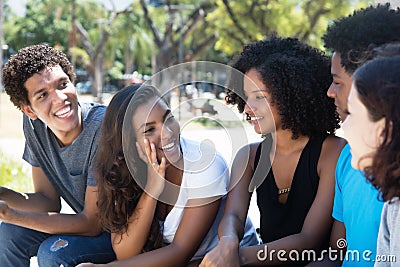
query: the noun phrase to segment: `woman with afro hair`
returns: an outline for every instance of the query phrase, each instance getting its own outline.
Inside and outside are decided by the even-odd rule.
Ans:
[[[237,105],[240,113],[245,112],[248,121],[253,125],[255,132],[264,136],[264,141],[247,145],[241,148],[235,157],[231,173],[231,186],[223,218],[219,226],[219,245],[207,254],[200,266],[230,266],[267,265],[303,266],[314,258],[304,257],[304,250],[319,251],[327,246],[332,222],[331,214],[334,194],[334,177],[336,161],[345,143],[342,139],[334,136],[335,131],[339,126],[339,118],[333,101],[326,96],[326,89],[331,83],[329,59],[319,51],[293,38],[270,37],[269,39],[246,45],[241,53],[232,63],[233,68],[229,82],[226,100],[228,104]],[[243,235],[243,228],[252,193],[256,189],[257,194],[257,203],[260,213],[260,235],[264,244],[239,249],[238,245]]]

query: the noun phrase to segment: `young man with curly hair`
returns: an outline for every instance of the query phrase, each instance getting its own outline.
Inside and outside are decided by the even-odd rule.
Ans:
[[[5,89],[14,105],[23,112],[23,129],[25,137],[25,148],[23,157],[32,167],[33,193],[22,194],[0,186],[0,249],[0,261],[2,266],[29,266],[30,257],[37,255],[39,266],[73,266],[84,261],[109,262],[115,258],[108,233],[103,232],[97,217],[97,188],[92,173],[92,160],[97,148],[96,143],[106,106],[90,103],[79,103],[74,83],[75,75],[71,64],[63,53],[47,45],[34,45],[22,49],[7,62],[3,69],[3,77]],[[60,214],[60,197],[63,197],[76,213],[72,215]]]
[[[350,148],[347,144],[341,154],[336,167],[336,186],[333,213],[334,222],[331,239],[331,247],[343,249],[342,256],[347,248],[347,257],[341,257],[343,261],[335,263],[344,266],[373,266],[376,253],[377,238],[383,203],[378,198],[378,192],[366,179],[362,172],[351,167],[351,159]],[[335,104],[343,122],[348,115],[347,102],[352,82],[352,75],[359,66],[367,60],[373,48],[388,42],[400,41],[400,10],[390,9],[390,4],[385,5],[372,6],[354,12],[353,14],[335,21],[328,28],[323,38],[326,48],[333,51],[331,71],[333,81],[327,92],[328,96],[335,99]],[[343,247],[343,240],[347,241],[347,246]]]

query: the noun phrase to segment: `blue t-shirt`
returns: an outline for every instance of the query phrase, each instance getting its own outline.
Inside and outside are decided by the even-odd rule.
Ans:
[[[332,216],[337,220],[344,223],[346,230],[347,251],[342,266],[373,266],[376,253],[377,239],[383,203],[384,202],[378,200],[378,192],[366,179],[362,172],[351,167],[351,159],[350,146],[346,145],[343,149],[337,163],[336,170],[336,180],[334,204]]]

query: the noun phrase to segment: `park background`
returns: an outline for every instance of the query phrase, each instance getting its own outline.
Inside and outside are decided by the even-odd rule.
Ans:
[[[76,84],[82,101],[92,101],[107,104],[115,92],[129,84],[146,80],[153,74],[179,63],[203,60],[226,64],[240,51],[244,44],[262,39],[271,34],[295,37],[317,48],[324,49],[321,37],[331,21],[350,14],[356,9],[388,1],[356,0],[281,0],[277,1],[261,0],[240,0],[235,1],[219,0],[91,0],[0,0],[0,62],[3,66],[10,56],[23,47],[34,44],[47,43],[65,52],[75,67],[78,77]],[[21,112],[10,102],[1,84],[0,89],[0,186],[6,186],[19,191],[28,192],[33,190],[29,166],[21,159],[24,143]],[[224,147],[229,146],[225,130],[204,122],[190,127],[184,133],[187,137],[199,140],[209,137],[231,164],[231,156]],[[211,73],[205,82],[207,86],[198,89],[196,96],[206,96],[221,102],[221,82],[216,73]],[[241,121],[250,141],[260,140],[240,114],[236,114]],[[188,98],[186,87],[180,85],[176,91],[178,95],[177,105]],[[258,213],[253,200],[249,215],[258,226]],[[196,115],[191,109],[184,109],[184,114],[189,117]],[[400,7],[400,0],[391,0],[392,7]],[[63,204],[63,211],[72,212],[67,206]],[[30,266],[36,266],[35,259]]]

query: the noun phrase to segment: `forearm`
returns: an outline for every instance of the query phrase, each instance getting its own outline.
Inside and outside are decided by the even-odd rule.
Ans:
[[[110,263],[106,266],[113,267],[128,267],[132,266],[153,267],[166,267],[173,266],[175,267],[186,266],[190,259],[186,259],[186,254],[183,249],[178,246],[174,244],[170,244],[167,246],[159,249],[144,253],[138,255],[125,260],[117,261]]]
[[[212,266],[221,266],[238,267],[240,262],[239,257],[239,245],[243,231],[240,226],[242,223],[238,216],[233,215],[235,214],[225,213],[219,225],[219,240],[218,245],[205,255],[200,265],[201,267]]]
[[[0,200],[5,201],[9,207],[17,210],[21,210],[35,212],[59,212],[61,208],[61,204],[60,201],[55,201],[51,200],[40,193],[20,193],[10,189],[4,187],[0,187]]]
[[[0,213],[0,220],[9,223],[17,225],[39,231],[51,234],[64,234],[79,235],[94,236],[101,233],[101,228],[99,223],[94,218],[90,219],[83,214],[65,214],[41,212],[30,212],[11,209],[9,209],[4,212]]]
[[[239,217],[234,214],[227,214],[225,215],[224,215],[219,225],[218,232],[219,238],[226,237],[234,237],[238,239],[239,242],[242,238],[244,234],[244,229],[245,221],[241,220]]]
[[[127,232],[121,235],[117,234],[113,234],[113,248],[116,254],[118,260],[126,259],[132,257],[141,253],[144,246],[148,238],[150,229],[154,215],[157,203],[157,200],[153,198],[146,193],[143,193],[140,198],[135,210],[129,219],[129,223],[128,227]]]

